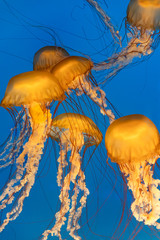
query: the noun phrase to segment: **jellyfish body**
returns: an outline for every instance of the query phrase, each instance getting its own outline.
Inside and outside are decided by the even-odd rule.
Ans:
[[[59,143],[60,147],[60,155],[58,159],[59,167],[58,165],[57,181],[58,185],[62,188],[59,197],[61,204],[60,211],[55,214],[56,220],[54,227],[50,230],[46,230],[43,234],[43,239],[46,240],[49,234],[57,236],[62,240],[61,233],[61,228],[65,223],[66,219],[65,215],[69,212],[68,220],[67,229],[72,237],[76,240],[82,239],[75,233],[80,227],[78,221],[81,216],[83,207],[85,207],[87,198],[89,191],[86,186],[85,179],[85,175],[81,167],[81,158],[80,153],[82,150],[83,146],[88,147],[95,145],[98,146],[102,140],[102,135],[100,131],[93,121],[89,118],[85,116],[80,114],[70,113],[66,113],[59,115],[53,119],[50,133],[50,137]],[[69,171],[66,176],[64,176],[65,170],[68,164],[67,161],[67,153],[71,151],[69,161],[71,166]],[[77,208],[78,203],[77,202],[78,195],[80,191],[82,195],[79,202],[80,206]],[[73,189],[74,193],[71,197],[71,182],[73,185]]]
[[[122,173],[126,176],[128,188],[131,190],[134,198],[134,202],[132,203],[131,208],[134,217],[139,221],[143,221],[147,225],[153,225],[160,229],[160,225],[157,221],[160,217],[160,191],[157,186],[160,184],[160,180],[153,178],[153,172],[152,168],[156,161],[159,157],[160,149],[160,138],[159,133],[156,127],[152,121],[143,115],[136,114],[123,117],[118,119],[110,125],[106,132],[105,140],[105,144],[107,151],[108,157],[114,162],[118,164]]]
[[[65,58],[69,56],[69,53],[64,49],[60,47],[54,46],[46,46],[41,48],[35,53],[33,61],[33,70],[42,71],[46,71],[50,72],[50,71],[53,67],[54,66],[59,62]]]
[[[69,57],[64,59],[53,67],[51,71],[52,74],[57,80],[61,86],[63,90],[69,94],[72,90],[76,90],[75,91],[78,96],[83,94],[83,93],[90,97],[100,108],[103,115],[107,115],[110,119],[110,121],[113,121],[115,117],[111,110],[107,110],[106,98],[105,93],[96,83],[91,73],[91,68],[92,70],[93,65],[92,61],[86,58],[77,56],[71,56]]]
[[[35,181],[35,176],[38,170],[39,162],[40,161],[47,135],[51,125],[51,114],[49,109],[49,105],[51,101],[55,100],[59,100],[64,97],[64,93],[59,85],[56,81],[53,81],[51,74],[46,72],[36,72],[32,71],[34,72],[29,72],[20,74],[10,79],[6,91],[4,98],[2,99],[1,106],[6,108],[14,106],[22,106],[27,117],[29,123],[28,124],[31,129],[31,134],[26,136],[22,135],[21,137],[26,137],[27,140],[19,154],[16,160],[16,170],[11,180],[9,180],[0,196],[0,209],[4,209],[8,205],[15,201],[11,210],[7,213],[6,217],[0,227],[1,232],[9,222],[17,218],[17,216],[21,213],[23,206],[24,199],[29,196],[30,191]],[[18,195],[16,199],[16,194]],[[16,148],[19,149],[19,146]]]

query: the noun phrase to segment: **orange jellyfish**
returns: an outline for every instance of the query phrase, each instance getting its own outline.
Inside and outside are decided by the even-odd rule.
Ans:
[[[158,35],[159,37],[160,23],[160,1],[158,0],[130,0],[130,2],[127,9],[127,22],[130,35],[131,34],[132,38],[128,44],[128,52],[131,56],[133,53],[133,51],[135,51],[135,55],[136,57],[140,57],[143,55],[148,55],[152,53],[154,46],[155,39]]]
[[[50,137],[55,141],[59,142],[60,150],[60,155],[57,161],[59,162],[57,177],[57,184],[61,187],[61,191],[59,197],[61,204],[60,210],[55,214],[56,220],[55,224],[51,230],[46,230],[43,234],[43,240],[46,240],[50,234],[57,236],[62,240],[61,233],[61,229],[67,219],[65,214],[69,213],[68,218],[67,230],[68,230],[70,235],[73,239],[78,240],[82,239],[75,233],[80,227],[78,223],[79,218],[81,217],[82,211],[86,204],[87,196],[90,193],[86,186],[85,179],[85,175],[83,170],[81,166],[82,164],[80,152],[81,152],[84,145],[87,148],[94,145],[97,147],[102,141],[102,135],[100,131],[94,122],[89,118],[85,116],[80,114],[70,113],[64,113],[59,115],[53,119],[50,133]],[[80,192],[82,193],[78,204],[77,199]],[[69,151],[70,153],[69,162],[67,162],[67,157]],[[66,170],[69,165],[69,172],[65,175]],[[72,188],[71,182],[74,186]]]
[[[44,71],[50,71],[53,67],[55,65],[59,62],[65,58],[69,56],[69,53],[64,49],[60,47],[54,46],[46,46],[41,48],[35,53],[33,61],[33,70]]]
[[[51,114],[49,108],[50,102],[57,100],[62,100],[64,97],[64,92],[56,81],[54,81],[51,74],[47,72],[42,72],[34,71],[20,74],[10,79],[6,90],[5,95],[1,103],[1,107],[10,108],[13,106],[22,106],[26,115],[24,124],[28,124],[31,129],[26,135],[20,135],[20,138],[25,138],[26,141],[23,147],[20,151],[16,148],[19,153],[16,159],[16,170],[5,186],[1,195],[0,196],[0,209],[5,209],[8,205],[13,203],[11,210],[7,212],[6,217],[1,224],[0,231],[2,231],[9,222],[17,218],[22,211],[24,199],[29,196],[30,191],[35,181],[35,176],[38,170],[39,162],[40,161],[46,139],[50,130],[51,122]],[[18,147],[21,142],[20,139],[17,143]]]
[[[108,157],[114,162],[118,164],[121,171],[127,179],[127,184],[133,195],[134,200],[131,206],[132,213],[136,220],[150,226],[154,226],[158,229],[160,229],[160,223],[157,222],[160,217],[160,192],[159,188],[160,180],[153,178],[153,166],[156,162],[159,157],[160,151],[160,136],[158,130],[152,121],[143,115],[136,114],[123,117],[118,119],[110,125],[106,132],[105,139],[105,144],[107,151]]]
[[[92,61],[86,58],[77,56],[69,56],[61,61],[52,68],[51,72],[54,77],[59,83],[62,88],[68,95],[74,90],[75,94],[79,96],[83,94],[86,94],[91,100],[97,104],[100,108],[101,113],[108,116],[111,122],[114,121],[115,117],[111,110],[107,109],[106,97],[105,93],[97,84],[94,78],[91,73],[92,67],[93,69],[93,65]]]
[[[126,24],[127,40],[127,46],[123,48],[115,53],[105,61],[97,64],[94,68],[96,70],[101,70],[108,69],[110,70],[104,82],[118,73],[122,69],[132,62],[134,58],[139,58],[150,55],[156,47],[157,41],[155,39],[159,37],[160,31],[160,0],[130,0],[127,10]],[[126,45],[126,40],[125,43]]]

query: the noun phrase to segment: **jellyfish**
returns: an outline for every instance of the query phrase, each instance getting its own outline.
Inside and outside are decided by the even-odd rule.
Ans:
[[[107,109],[106,97],[105,93],[97,84],[91,73],[91,69],[93,68],[93,64],[92,61],[86,58],[77,56],[69,56],[61,61],[52,68],[51,72],[54,77],[59,83],[63,90],[69,95],[74,90],[77,96],[79,96],[83,94],[84,93],[85,94],[94,102],[100,107],[100,111],[103,115],[107,115],[109,117],[110,121],[110,122],[114,121],[115,117],[111,109]]]
[[[83,207],[85,207],[87,198],[89,191],[86,186],[85,179],[85,174],[81,167],[82,163],[80,154],[84,145],[86,149],[87,148],[95,145],[96,147],[101,143],[102,139],[102,134],[94,122],[89,118],[83,115],[74,113],[64,113],[55,117],[52,122],[51,130],[49,134],[51,138],[59,143],[60,149],[59,157],[57,161],[59,162],[57,177],[57,181],[58,185],[61,189],[59,197],[61,204],[60,210],[55,214],[56,220],[55,224],[51,230],[46,230],[43,234],[43,240],[46,240],[50,234],[57,236],[62,240],[61,233],[61,229],[67,219],[65,214],[69,213],[68,218],[67,230],[68,230],[70,235],[73,239],[77,240],[82,239],[75,233],[80,227],[78,221],[81,216]],[[68,165],[70,165],[69,172],[65,175],[66,170]],[[77,200],[78,196],[81,192],[81,196],[78,205]],[[67,156],[70,151],[69,161],[67,163]]]
[[[117,51],[110,57],[103,62],[98,63],[94,68],[96,70],[104,70],[109,69],[109,73],[107,74],[105,79],[103,82],[105,83],[107,79],[108,79],[114,76],[121,70],[133,61],[133,59],[140,58],[144,56],[149,56],[153,52],[156,47],[158,36],[159,38],[160,20],[160,0],[130,0],[127,10],[126,24],[127,40],[127,46],[124,47]],[[126,45],[126,40],[125,43]]]
[[[44,71],[50,71],[53,67],[54,66],[59,62],[65,58],[69,56],[69,53],[63,48],[55,46],[46,46],[41,48],[35,53],[33,61],[33,70]]]
[[[105,139],[105,145],[107,150],[107,154],[111,161],[118,164],[121,172],[126,178],[128,187],[132,193],[134,200],[131,205],[131,209],[133,214],[137,221],[142,222],[146,225],[150,226],[154,226],[158,229],[160,229],[160,223],[157,222],[160,217],[160,189],[159,191],[160,179],[153,179],[153,167],[159,157],[160,151],[160,138],[158,130],[152,121],[148,118],[143,115],[138,114],[134,114],[119,118],[110,125],[106,132]]]
[[[130,51],[130,53],[132,49],[131,46],[135,46],[135,50],[139,51],[139,55],[148,55],[152,53],[153,49],[153,45],[157,36],[159,36],[160,24],[160,1],[158,0],[130,0],[130,2],[127,9],[127,26],[129,23],[129,30],[132,37],[132,38],[129,44]]]
[[[47,72],[32,71],[20,74],[10,79],[6,90],[5,95],[1,102],[1,106],[6,108],[10,108],[13,106],[22,107],[26,116],[25,117],[26,121],[21,125],[27,124],[27,127],[31,129],[29,132],[24,131],[24,133],[19,135],[25,143],[20,150],[21,139],[17,143],[17,147],[15,146],[14,152],[18,151],[19,154],[16,158],[16,170],[12,176],[4,187],[2,194],[0,196],[0,210],[5,209],[8,205],[14,203],[10,211],[8,211],[5,218],[1,224],[0,231],[2,231],[9,222],[17,218],[22,211],[24,199],[29,196],[30,191],[35,181],[35,175],[36,175],[46,139],[50,130],[51,122],[51,115],[49,107],[50,102],[62,100],[64,97],[64,93],[58,83],[53,79],[51,74]],[[11,143],[12,139],[10,141],[6,147],[8,147]],[[3,164],[6,164],[7,160],[6,158]],[[12,163],[12,158],[8,160]],[[11,156],[13,157],[12,151]]]

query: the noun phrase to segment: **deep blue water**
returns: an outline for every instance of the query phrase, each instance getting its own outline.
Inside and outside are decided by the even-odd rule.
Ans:
[[[79,55],[88,56],[95,61],[103,60],[107,58],[114,50],[110,33],[106,30],[91,7],[87,4],[85,0],[27,0],[9,0],[5,2],[1,0],[0,7],[0,99],[3,98],[7,84],[10,78],[20,73],[32,70],[32,62],[34,54],[38,49],[44,46],[57,44],[66,48],[71,55]],[[111,239],[120,219],[122,211],[122,205],[120,199],[124,198],[122,183],[119,178],[116,186],[117,192],[111,192],[115,181],[115,176],[112,170],[106,166],[107,153],[105,152],[104,139],[102,145],[97,150],[86,170],[86,183],[90,191],[90,195],[87,206],[87,212],[84,208],[82,219],[82,229],[78,232],[83,239],[92,240]],[[160,88],[159,77],[159,58],[160,60],[159,47],[150,58],[138,64],[130,66],[124,69],[111,80],[103,86],[107,96],[112,103],[121,114],[125,115],[137,113],[146,115],[154,122],[160,131],[160,125],[159,120],[160,116],[159,109],[160,102],[159,97]],[[38,178],[30,193],[29,198],[25,199],[23,211],[17,219],[9,224],[6,228],[0,235],[0,240],[33,240],[38,239],[43,232],[49,225],[56,212],[59,192],[56,181],[56,158],[59,157],[52,152],[50,155],[46,155],[41,161]],[[108,7],[101,1],[102,6],[108,13],[117,29],[123,24],[121,34],[124,35],[124,22],[128,1],[108,0],[107,3]],[[128,193],[128,198],[121,226],[115,238],[127,240],[138,224],[133,217],[123,236],[121,235],[126,225],[126,216],[130,213],[129,209],[131,198]],[[11,117],[5,109],[0,108],[0,144],[6,139],[13,124]],[[154,235],[148,227],[144,227],[134,239],[138,240],[160,239],[160,234]],[[86,108],[86,115],[95,118],[104,136],[108,125],[104,126],[101,125],[102,118],[97,107],[94,114]],[[8,178],[9,170],[7,169],[0,172],[0,177],[2,184]],[[105,171],[101,166],[101,160],[106,169],[106,174],[104,178],[101,173]],[[105,75],[102,73],[97,76],[98,83]],[[64,227],[62,232],[67,239],[70,239]],[[112,163],[112,167],[117,171],[117,166]],[[80,101],[80,103],[85,109],[85,105]],[[86,214],[90,220],[86,220]],[[88,154],[84,160],[87,161]],[[56,147],[58,152],[58,144]],[[63,111],[62,108],[59,113]]]

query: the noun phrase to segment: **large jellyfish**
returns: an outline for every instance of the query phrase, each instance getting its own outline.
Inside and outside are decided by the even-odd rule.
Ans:
[[[114,121],[115,117],[111,110],[107,108],[106,97],[105,93],[97,84],[94,78],[91,73],[91,68],[92,70],[93,65],[92,61],[86,58],[77,56],[69,56],[61,61],[52,68],[51,72],[54,77],[59,83],[63,90],[68,93],[68,96],[70,94],[72,90],[76,90],[75,91],[78,96],[83,94],[84,93],[92,99],[100,108],[101,113],[108,116],[111,122]]]
[[[43,234],[43,239],[46,240],[50,234],[57,236],[62,240],[61,233],[61,228],[65,223],[66,219],[66,215],[69,211],[67,229],[69,232],[73,239],[77,240],[81,239],[76,233],[80,227],[78,221],[81,216],[82,210],[86,203],[87,195],[90,193],[86,186],[85,179],[85,175],[83,170],[81,166],[82,164],[80,152],[81,152],[84,145],[87,148],[94,145],[97,147],[102,141],[102,135],[100,131],[93,121],[89,118],[85,116],[80,114],[70,113],[64,113],[59,115],[53,119],[50,134],[51,138],[58,142],[60,147],[60,155],[57,161],[59,164],[57,176],[57,182],[59,187],[61,187],[61,191],[59,197],[61,204],[60,210],[55,214],[56,220],[55,224],[51,230],[46,230]],[[69,171],[65,176],[66,169],[69,164]],[[79,193],[82,194],[80,198],[79,203],[77,201]],[[67,157],[69,151],[70,153],[69,162],[67,162]],[[72,182],[73,188],[71,185]],[[74,194],[71,193],[74,191]]]
[[[110,125],[106,132],[105,141],[108,157],[114,162],[118,164],[121,171],[127,179],[127,184],[133,195],[134,199],[131,208],[133,215],[139,222],[143,221],[145,225],[154,226],[160,230],[160,223],[157,222],[160,217],[160,192],[159,188],[160,180],[153,178],[153,167],[159,157],[160,151],[160,138],[158,130],[152,121],[146,117],[138,114],[126,116],[118,119]]]
[[[2,231],[9,222],[17,218],[17,217],[22,211],[24,199],[29,196],[30,191],[35,181],[35,175],[36,175],[46,139],[51,125],[51,114],[49,108],[51,102],[57,100],[62,100],[64,97],[64,93],[58,83],[53,79],[51,74],[47,72],[42,72],[34,71],[20,74],[10,79],[3,99],[1,103],[1,107],[10,108],[13,106],[22,106],[25,114],[22,130],[20,133],[19,138],[15,144],[14,148],[11,148],[10,156],[2,160],[4,161],[4,167],[9,160],[8,164],[13,163],[14,153],[11,151],[18,152],[18,157],[16,154],[16,170],[5,186],[1,195],[0,196],[0,209],[4,209],[13,202],[11,210],[7,212],[6,217],[1,224],[0,231]],[[12,137],[4,150],[4,155],[12,143]],[[29,132],[25,131],[25,125],[28,125],[26,129],[31,128]],[[22,150],[21,138],[25,143]],[[3,167],[3,163],[1,160],[1,167]]]

